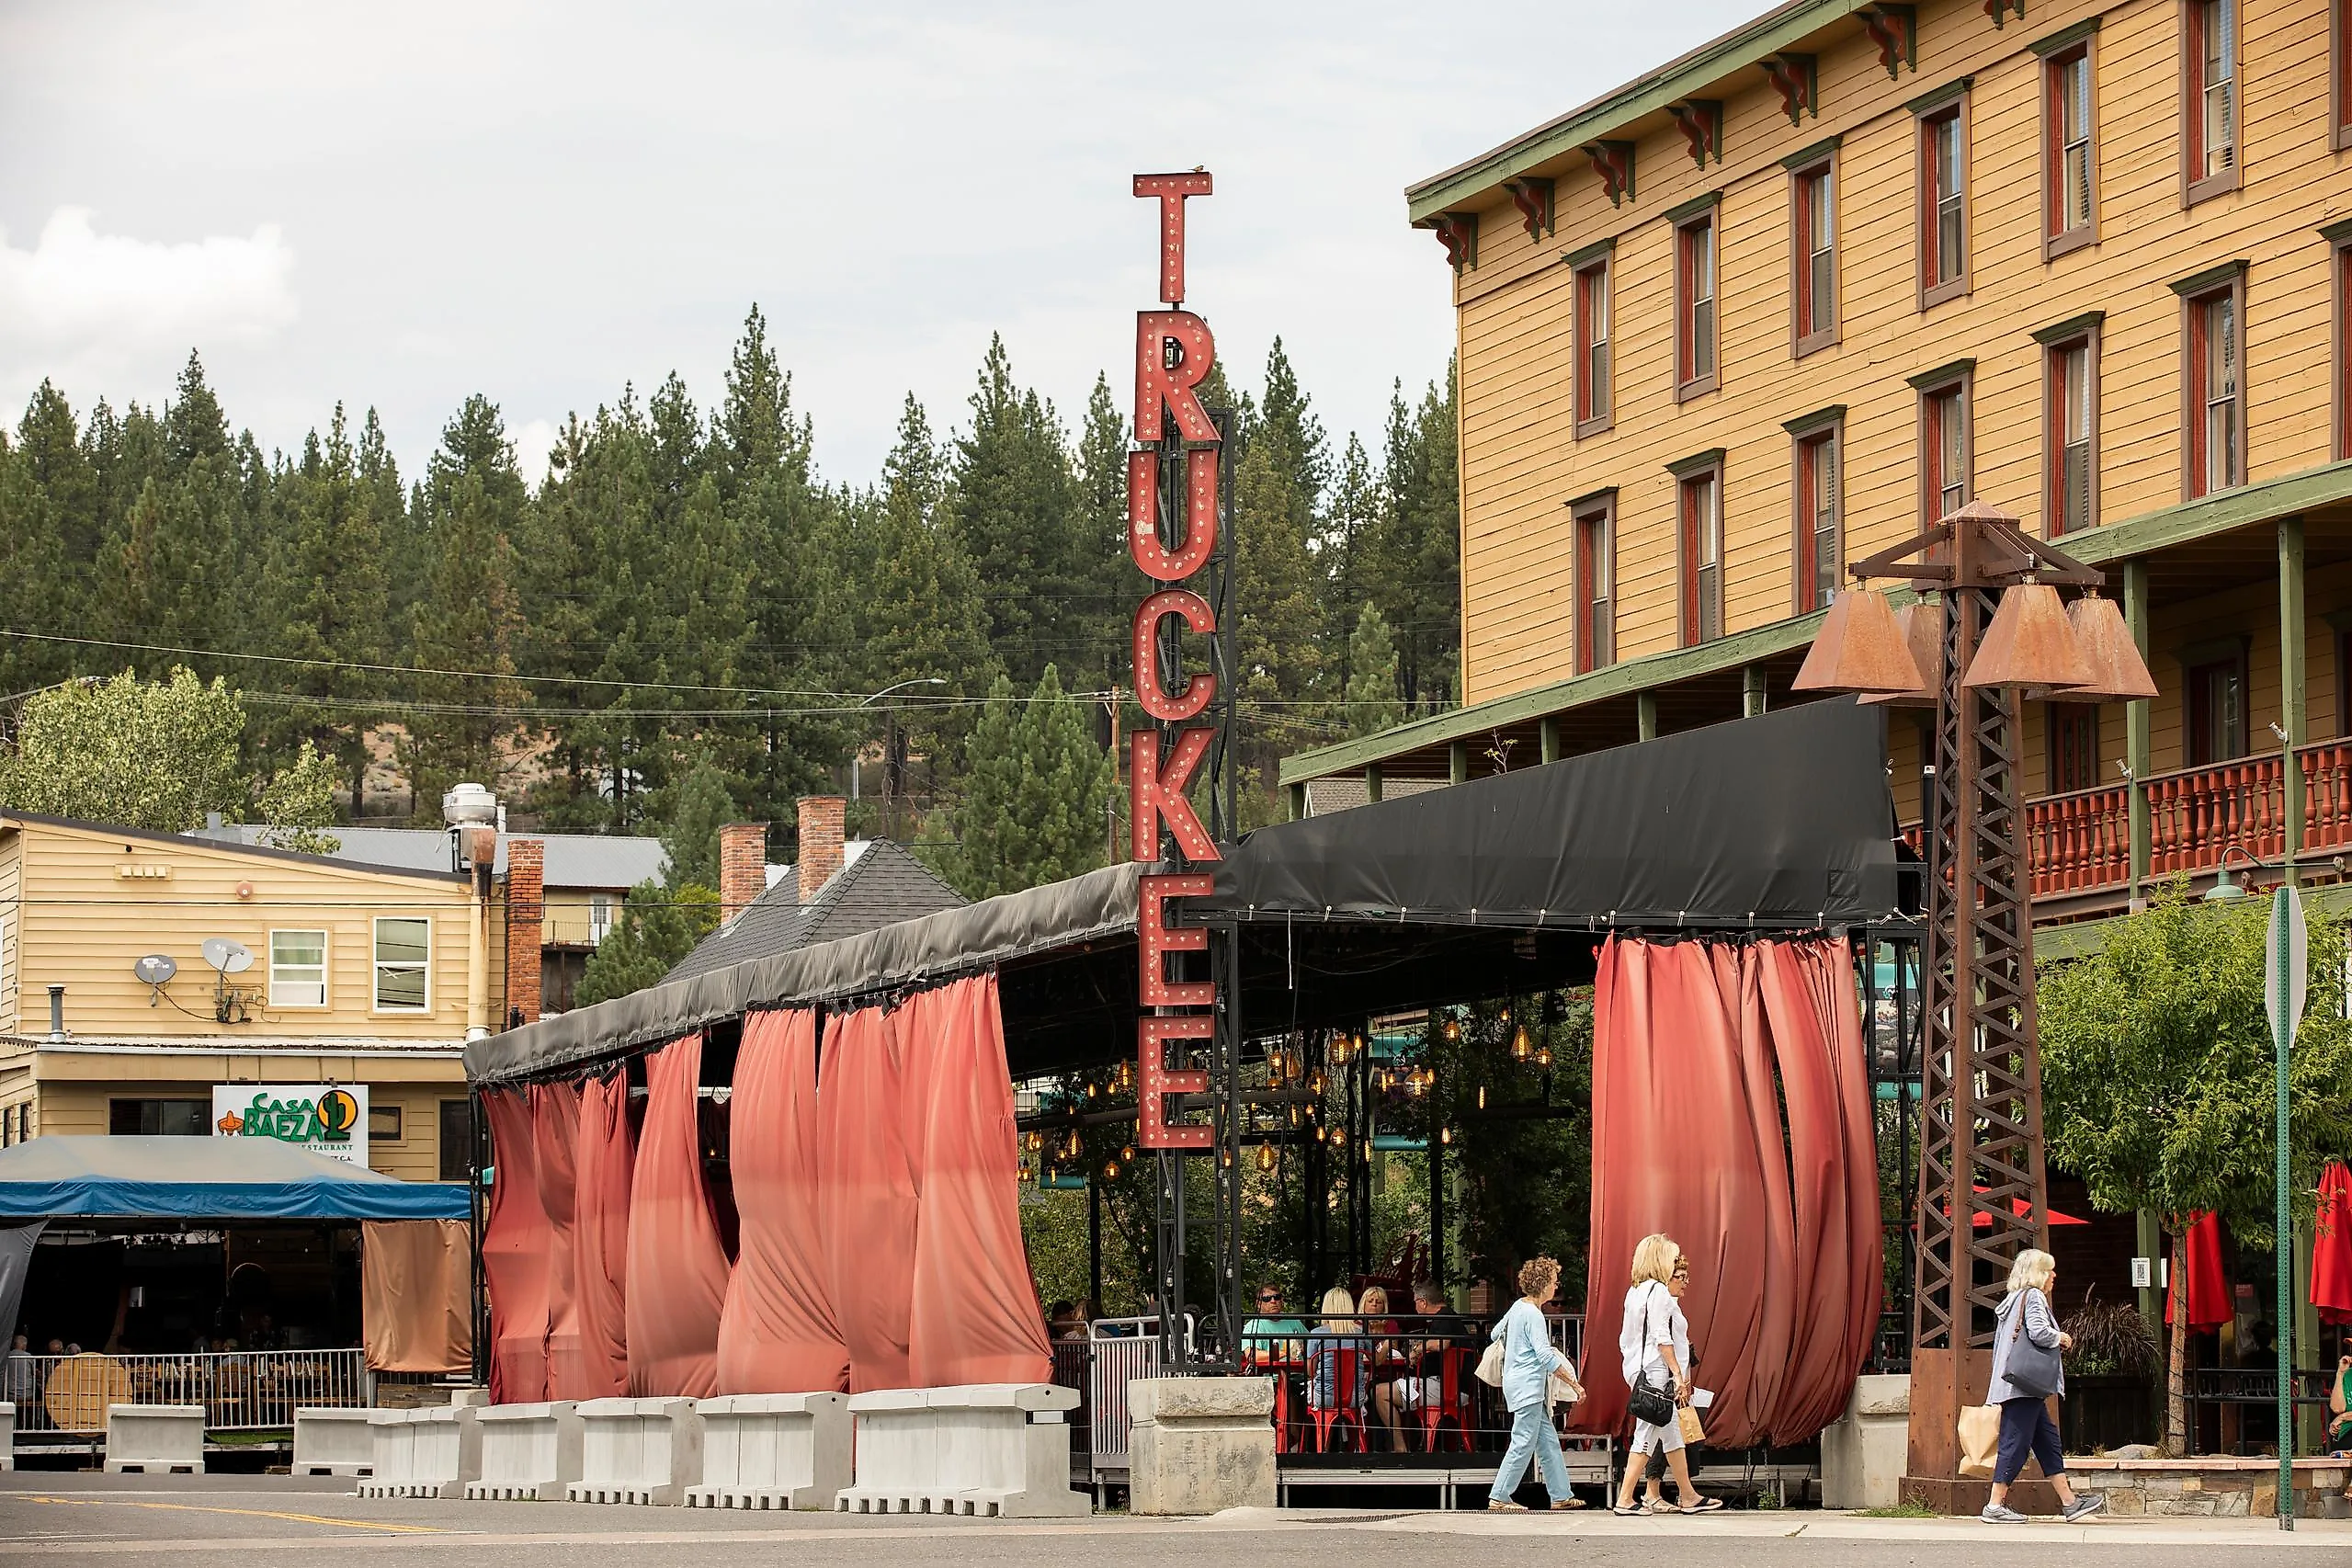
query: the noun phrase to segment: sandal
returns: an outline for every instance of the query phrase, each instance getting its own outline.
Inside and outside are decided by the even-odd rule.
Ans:
[[[1618,1517],[1644,1517],[1645,1510],[1637,1506],[1631,1507],[1612,1505],[1612,1513]]]
[[[1720,1498],[1701,1496],[1691,1506],[1681,1507],[1678,1511],[1686,1516],[1721,1510],[1726,1506]]]
[[[1675,1513],[1679,1511],[1675,1504],[1661,1496],[1650,1500],[1642,1506],[1651,1514],[1663,1515]]]
[[[1549,1506],[1551,1511],[1560,1511],[1582,1509],[1587,1506],[1582,1499],[1572,1496],[1567,1498],[1551,1502]]]
[[[1486,1506],[1488,1511],[1526,1511],[1526,1506],[1509,1499],[1497,1499],[1490,1497]]]

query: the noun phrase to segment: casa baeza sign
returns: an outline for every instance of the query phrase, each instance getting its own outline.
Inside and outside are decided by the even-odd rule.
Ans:
[[[213,1086],[211,1128],[214,1135],[270,1138],[364,1166],[368,1165],[369,1088],[363,1085],[259,1085],[247,1084]]]

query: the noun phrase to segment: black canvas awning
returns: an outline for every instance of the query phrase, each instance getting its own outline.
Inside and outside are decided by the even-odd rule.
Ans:
[[[1312,1023],[1325,1014],[1457,999],[1586,979],[1593,937],[1616,930],[1789,931],[1879,923],[1899,918],[1892,820],[1880,712],[1840,699],[1254,832],[1227,851],[1210,899],[1195,902],[1184,918],[1241,920],[1246,1026]],[[467,1048],[468,1073],[478,1083],[557,1074],[770,1006],[848,1002],[994,968],[1003,971],[1005,1022],[1017,1074],[1133,1050],[1137,867],[1114,868],[653,988],[498,1035]]]

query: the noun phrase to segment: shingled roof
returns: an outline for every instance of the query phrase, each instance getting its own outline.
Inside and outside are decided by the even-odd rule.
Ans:
[[[798,879],[788,875],[774,882],[738,915],[701,942],[663,980],[665,984],[744,961],[774,956],[806,946],[867,932],[883,926],[963,906],[966,901],[898,844],[886,840],[870,841],[804,905],[797,902]]]

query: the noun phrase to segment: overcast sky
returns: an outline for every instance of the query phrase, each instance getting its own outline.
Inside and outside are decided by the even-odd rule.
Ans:
[[[1615,4],[1167,4],[547,6],[32,3],[0,0],[0,405],[9,425],[44,375],[74,403],[160,401],[193,346],[233,415],[269,447],[293,447],[336,403],[380,409],[405,472],[414,472],[459,401],[479,390],[502,406],[535,484],[554,425],[677,369],[707,409],[748,304],[764,308],[828,478],[863,483],[874,473],[910,388],[943,430],[958,423],[991,330],[1004,333],[1017,377],[1044,390],[1074,424],[1097,369],[1119,391],[1134,311],[1153,303],[1153,209],[1128,194],[1132,172],[1208,165],[1218,194],[1192,204],[1189,291],[1245,386],[1279,333],[1336,444],[1356,428],[1376,448],[1392,377],[1414,388],[1441,373],[1452,336],[1441,247],[1404,224],[1402,186],[1476,153],[1733,26],[1762,0],[1620,9]]]

